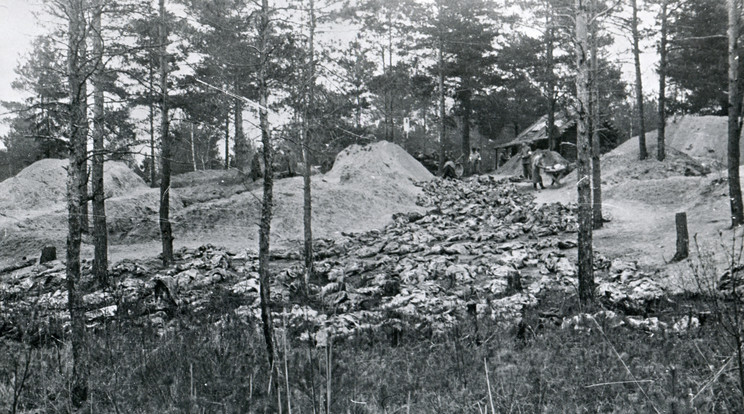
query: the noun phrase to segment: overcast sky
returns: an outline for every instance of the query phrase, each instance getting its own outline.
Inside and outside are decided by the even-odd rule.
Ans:
[[[46,30],[38,23],[33,13],[42,9],[42,0],[0,0],[0,101],[17,101],[26,96],[11,88],[11,83],[15,77],[14,69],[17,65],[20,57],[27,53],[33,38]],[[647,44],[648,52],[643,56],[642,61],[644,80],[644,94],[654,93],[658,86],[655,80],[655,67],[656,57],[652,41]],[[623,64],[623,76],[629,84],[633,84],[634,76],[631,56],[627,52],[630,46],[626,40],[620,38],[614,48],[614,52],[617,56],[617,60]],[[5,134],[9,128],[4,124],[0,122],[0,135]],[[646,14],[646,20],[654,18],[650,14]]]

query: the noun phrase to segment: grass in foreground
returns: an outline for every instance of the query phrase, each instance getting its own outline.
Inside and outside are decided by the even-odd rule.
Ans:
[[[434,336],[427,332],[368,331],[351,338],[333,340],[333,347],[312,347],[296,340],[301,332],[289,332],[285,359],[282,329],[278,329],[281,366],[269,373],[259,324],[233,316],[212,320],[197,320],[178,315],[180,328],[164,333],[152,325],[136,326],[130,321],[112,321],[89,335],[91,397],[84,412],[139,413],[225,413],[280,412],[288,412],[287,392],[293,413],[459,413],[652,412],[675,413],[698,412],[742,412],[741,395],[726,338],[711,322],[684,334],[652,334],[621,327],[579,331],[562,329],[543,316],[545,310],[571,316],[578,307],[573,298],[545,297],[537,308],[528,311],[521,328],[503,330],[488,320],[462,324],[446,334]],[[33,341],[3,341],[0,347],[0,411],[61,413],[70,412],[67,385],[70,373],[70,351],[66,339],[37,338]],[[679,297],[674,308],[659,310],[667,316],[699,304]],[[217,305],[231,308],[223,301]]]

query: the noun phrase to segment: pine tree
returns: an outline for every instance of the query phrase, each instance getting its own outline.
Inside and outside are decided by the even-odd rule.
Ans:
[[[730,199],[732,227],[737,227],[744,224],[744,207],[742,201],[739,167],[740,163],[740,149],[739,145],[741,130],[740,118],[742,103],[740,92],[739,71],[739,45],[741,10],[740,0],[727,0],[728,20],[728,89],[729,93],[728,114],[728,182]]]
[[[588,38],[589,0],[575,0],[575,40],[577,107],[576,121],[577,125],[577,153],[578,223],[579,227],[578,238],[578,263],[579,297],[582,302],[592,301],[594,293],[592,234],[592,212],[590,178],[590,139],[588,131],[589,116],[588,111],[588,105],[590,100],[589,81],[590,64],[589,60],[590,54]]]
[[[91,28],[91,35],[93,46],[93,57],[92,61],[93,67],[94,98],[93,113],[93,152],[91,168],[93,228],[94,249],[93,272],[102,287],[108,286],[108,234],[106,218],[104,184],[104,140],[105,136],[104,113],[104,72],[105,68],[102,23],[101,24],[104,4],[101,0],[97,0],[92,7],[93,18]]]
[[[169,217],[170,213],[170,191],[171,169],[171,137],[169,131],[168,74],[167,52],[168,30],[166,16],[165,0],[159,0],[159,61],[160,89],[161,99],[160,104],[161,140],[161,172],[159,218],[162,249],[162,260],[164,265],[169,265],[173,263],[173,241],[172,228]]]
[[[635,70],[636,109],[637,109],[639,124],[639,159],[644,160],[648,157],[647,152],[645,134],[644,98],[643,94],[641,69],[640,62],[640,35],[638,27],[638,11],[637,0],[631,0],[632,8],[632,12],[631,27],[633,43],[633,51]]]

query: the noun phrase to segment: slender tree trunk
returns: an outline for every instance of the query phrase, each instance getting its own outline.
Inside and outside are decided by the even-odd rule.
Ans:
[[[108,286],[107,270],[108,266],[108,243],[107,224],[105,206],[104,181],[104,108],[103,73],[104,69],[102,31],[101,18],[103,6],[103,2],[99,0],[96,5],[93,23],[93,44],[96,66],[94,77],[94,94],[93,123],[94,127],[93,142],[92,172],[93,212],[94,229],[93,233],[94,247],[93,273],[101,286]]]
[[[173,238],[171,224],[169,218],[171,167],[171,140],[169,136],[169,126],[167,76],[167,58],[166,54],[167,32],[166,21],[165,0],[159,0],[160,19],[159,26],[159,47],[161,102],[161,174],[159,219],[162,247],[162,260],[164,265],[170,265],[173,261]]]
[[[274,364],[273,323],[272,321],[270,288],[271,276],[269,267],[270,257],[269,253],[270,247],[270,232],[272,216],[273,190],[273,152],[271,146],[271,139],[267,108],[269,94],[267,80],[267,67],[269,56],[267,51],[269,31],[269,11],[268,0],[261,0],[261,12],[259,32],[259,66],[258,73],[260,105],[259,118],[263,148],[263,155],[265,167],[263,186],[263,195],[261,217],[259,233],[259,261],[261,316],[269,366],[273,368]]]
[[[153,51],[148,51],[149,58],[148,73],[149,90],[148,91],[148,106],[149,112],[148,117],[149,123],[150,145],[150,187],[153,188],[156,186],[156,172],[157,172],[155,152],[155,127],[154,123],[155,117],[155,96],[154,92],[155,88],[155,72],[154,68],[156,64]],[[148,1],[148,10],[147,12],[148,16],[152,15],[152,3]],[[150,44],[151,49],[154,49],[155,45],[154,44]]]
[[[68,228],[66,262],[66,285],[68,292],[68,305],[71,321],[71,334],[73,365],[71,381],[71,404],[78,409],[87,400],[89,368],[87,361],[87,344],[85,326],[85,316],[82,307],[81,295],[78,290],[81,273],[80,251],[82,240],[82,211],[84,207],[82,197],[86,192],[87,164],[86,159],[87,123],[87,106],[85,88],[86,76],[84,72],[85,64],[85,27],[83,0],[68,0],[63,6],[68,17],[68,84],[70,96],[70,123],[69,162],[67,186]]]
[[[82,178],[84,185],[80,193],[82,207],[81,210],[81,230],[83,234],[88,234],[90,225],[89,218],[89,200],[90,196],[88,187],[89,183],[89,173],[87,162],[88,141],[87,139],[88,127],[87,122],[84,128],[86,138],[84,144],[84,149],[86,157],[86,167]],[[81,65],[86,65],[88,57],[87,40],[85,30],[85,8],[87,8],[87,4],[83,4],[83,11],[81,16],[83,30],[81,43],[79,50],[81,53]],[[87,82],[83,81],[80,87],[82,96],[85,96],[85,104],[87,109]],[[85,69],[80,70],[85,71]]]
[[[640,63],[640,52],[639,45],[640,37],[638,29],[637,4],[637,0],[631,0],[632,6],[632,24],[633,49],[635,68],[635,75],[636,79],[635,86],[637,106],[639,121],[639,160],[645,160],[648,156],[647,152],[645,134],[644,99],[642,89],[642,79]]]
[[[742,203],[742,197],[739,171],[740,161],[740,149],[739,145],[741,129],[740,130],[739,116],[741,112],[741,99],[739,91],[738,66],[738,55],[739,51],[738,42],[740,31],[740,23],[741,9],[739,0],[727,0],[728,16],[728,88],[729,92],[728,113],[728,178],[732,226],[736,227],[744,223],[744,207]]]
[[[356,96],[356,100],[355,121],[355,125],[357,129],[361,129],[361,111],[362,107],[361,100],[361,94],[357,93]]]
[[[554,36],[552,6],[548,4],[549,11],[546,18],[547,22],[546,37],[546,69],[547,91],[548,110],[546,130],[548,139],[548,148],[552,151],[557,151],[555,139],[555,113],[556,107],[554,69],[553,55],[554,51]]]
[[[192,156],[192,171],[197,171],[197,166],[196,157],[194,136],[195,134],[195,126],[194,122],[191,122],[190,135],[191,154]]]
[[[667,0],[661,0],[661,35],[659,51],[660,60],[659,67],[659,84],[658,111],[657,156],[657,160],[662,161],[665,159],[665,137],[666,115],[666,100],[665,91],[666,87],[667,53],[667,35],[668,7]]]
[[[438,64],[437,68],[438,74],[439,115],[439,167],[438,172],[441,176],[446,159],[446,144],[445,140],[446,136],[445,123],[445,105],[444,82],[444,61],[443,57],[444,49],[444,31],[442,25],[442,0],[437,0],[438,10]]]
[[[586,0],[574,0],[577,14],[575,22],[577,71],[576,84],[578,101],[577,122],[577,152],[578,222],[579,226],[578,239],[578,264],[579,296],[581,301],[585,303],[593,300],[594,289],[593,266],[592,221],[592,213],[590,181],[590,139],[588,135],[587,126],[589,119],[587,109],[590,99],[589,87],[588,83],[589,71],[587,28],[588,17]]]
[[[601,170],[600,160],[601,154],[600,126],[599,101],[599,87],[597,53],[597,44],[598,38],[597,21],[595,19],[592,25],[591,44],[591,76],[592,80],[591,85],[591,111],[592,155],[591,159],[592,169],[592,183],[593,229],[598,229],[603,227],[602,204]],[[596,14],[596,0],[591,0],[592,10],[592,15]]]
[[[234,139],[235,145],[235,149],[234,166],[241,170],[247,170],[249,165],[248,152],[247,144],[243,129],[243,119],[242,115],[243,109],[243,102],[239,99],[236,98],[234,103],[235,117],[235,135]],[[234,85],[235,93],[240,96],[240,92],[237,80],[236,80]]]
[[[472,169],[469,161],[470,149],[470,128],[471,106],[471,96],[469,90],[463,93],[465,95],[462,101],[463,109],[462,124],[462,138],[461,147],[464,170],[464,175],[470,175]]]
[[[387,16],[388,22],[388,70],[390,75],[387,81],[392,82],[393,74],[393,63],[392,18],[392,12],[390,11]],[[390,136],[390,142],[395,142],[394,113],[394,101],[393,86],[388,87],[389,102]]]
[[[230,165],[229,144],[229,124],[230,120],[229,113],[225,116],[225,162],[224,166],[225,170],[228,170]]]
[[[390,137],[389,132],[390,128],[389,126],[390,122],[389,101],[389,92],[390,86],[389,84],[385,86],[383,99],[384,97],[383,107],[384,105],[384,134],[385,140],[390,141]],[[382,66],[383,74],[389,76],[388,71],[385,54],[385,47],[381,46],[381,52]]]
[[[153,100],[149,99],[148,105],[149,109],[149,113],[148,117],[149,121],[150,145],[150,187],[154,188],[156,184],[156,169],[155,146],[154,113],[155,109]],[[154,74],[153,67],[149,66],[149,95],[152,96],[152,92],[154,89]]]
[[[305,286],[306,290],[313,273],[313,264],[314,260],[313,253],[312,220],[311,172],[310,158],[309,154],[312,130],[311,125],[313,121],[310,115],[311,111],[314,111],[314,85],[315,79],[314,48],[315,17],[314,0],[309,0],[310,19],[309,36],[309,57],[306,80],[307,98],[304,106],[305,112],[303,117],[305,130],[303,135],[302,150],[302,154],[304,166],[303,177],[303,202],[304,245],[305,267]]]

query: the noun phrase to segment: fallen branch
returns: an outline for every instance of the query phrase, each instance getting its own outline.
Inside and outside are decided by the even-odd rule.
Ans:
[[[28,260],[23,260],[12,264],[0,269],[0,274],[7,273],[27,267],[34,265],[36,263],[36,259],[26,259]]]
[[[621,381],[609,382],[587,385],[586,384],[585,388],[591,388],[603,386],[616,385],[630,384],[645,383],[652,383],[655,381],[653,380],[635,380],[631,381]]]

